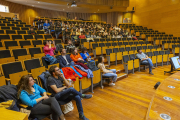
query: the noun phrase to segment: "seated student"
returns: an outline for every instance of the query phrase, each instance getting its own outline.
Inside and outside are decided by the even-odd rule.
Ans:
[[[135,33],[132,34],[132,39],[134,40],[138,40]]]
[[[22,102],[24,104],[28,106],[28,107],[31,111],[31,115],[48,115],[52,114],[52,116],[53,120],[65,120],[64,116],[59,105],[59,104],[55,98],[56,97],[48,97],[45,90],[36,84],[34,82],[33,77],[29,75],[24,75],[26,76],[22,76],[19,82],[17,87],[18,89],[18,97]],[[41,96],[42,95],[44,96]]]
[[[47,83],[48,91],[52,93],[52,94],[57,100],[58,101],[65,101],[69,98],[74,99],[76,102],[77,107],[79,114],[79,116],[80,120],[90,120],[84,116],[83,108],[82,107],[81,98],[85,98],[88,99],[92,97],[92,95],[88,95],[82,94],[81,93],[77,91],[73,88],[72,87],[68,88],[70,85],[69,83],[65,78],[63,74],[57,66],[51,66],[49,70],[49,73],[52,75],[48,78]],[[65,83],[65,86],[62,84]]]
[[[33,35],[37,33],[35,32],[33,27],[30,27],[30,31],[29,29],[28,34],[32,34]]]
[[[78,28],[76,32],[76,35],[81,35],[80,29]]]
[[[83,33],[82,31],[81,34],[79,37],[81,39],[86,39],[86,37]]]
[[[101,38],[101,33],[97,33],[99,34],[95,37],[97,38]]]
[[[75,49],[72,50],[72,54],[70,55],[71,59],[75,62],[83,62],[84,64],[84,60],[78,52],[76,47]]]
[[[70,40],[68,40],[68,46],[67,44],[66,49],[67,51],[65,52],[70,53],[71,53],[71,52],[75,47],[72,43],[72,41]]]
[[[47,40],[45,43],[44,41],[44,48],[43,48],[45,55],[49,54],[50,56],[54,56],[54,50],[57,48],[55,47],[51,47],[51,41],[48,42]],[[55,46],[55,42],[53,40],[53,45]]]
[[[71,37],[71,39],[74,45],[77,47],[80,45],[80,41],[78,37],[74,31],[73,34]]]
[[[64,49],[61,49],[60,53],[61,51],[61,55],[57,57],[57,62],[60,63],[61,68],[65,67],[74,66],[74,62],[73,61],[70,57],[70,56],[66,54],[66,49],[62,48]]]
[[[84,60],[84,61],[89,62],[93,62],[95,61],[91,59],[91,57],[87,51],[87,48],[85,47],[82,48],[82,53],[80,53],[80,54]]]
[[[107,38],[111,38],[111,33],[109,32],[107,36]]]
[[[105,36],[104,33],[102,33],[101,38],[106,38],[106,34]]]
[[[113,77],[112,81],[109,83],[109,86],[114,86],[117,79],[116,69],[113,69],[109,70],[105,68],[104,63],[104,57],[100,56],[98,59],[98,68],[99,68],[103,71],[103,75],[101,76],[108,77]]]
[[[138,53],[136,55],[137,58],[141,60],[140,63],[143,65],[149,65],[149,74],[154,75],[152,72],[152,67],[153,69],[156,67],[153,67],[153,64],[151,59],[145,54],[140,50],[142,49],[138,49],[137,51]]]
[[[47,20],[46,20],[44,24],[43,25],[43,29],[46,31],[49,29],[50,25]]]
[[[87,32],[86,35],[85,35],[88,42],[93,42],[94,41],[92,37],[91,39],[91,34],[90,36],[89,32]]]
[[[92,39],[96,38],[96,36],[94,32],[93,32],[91,36],[91,38],[94,38]]]
[[[14,20],[18,20],[17,15],[14,15],[13,21]]]

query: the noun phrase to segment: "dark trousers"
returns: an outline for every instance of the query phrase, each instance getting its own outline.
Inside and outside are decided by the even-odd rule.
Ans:
[[[42,101],[43,102],[41,102],[37,104],[33,107],[31,109],[31,114],[34,115],[47,115],[52,114],[52,116],[53,120],[59,120],[59,118],[62,114],[62,112],[59,104],[55,98],[56,97],[51,97],[47,99]]]
[[[56,94],[55,97],[57,100],[58,101],[62,101],[68,99],[68,98],[73,96],[73,98],[76,102],[77,108],[80,115],[83,115],[83,110],[81,100],[82,94],[73,88],[72,87],[67,89],[66,89],[63,91]]]

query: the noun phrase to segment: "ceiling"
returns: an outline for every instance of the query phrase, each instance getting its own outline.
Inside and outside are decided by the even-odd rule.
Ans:
[[[71,7],[71,5],[70,5],[74,0],[7,0],[8,1],[15,3],[26,5],[33,7],[41,8],[46,9],[58,11],[70,12],[85,13],[99,13],[116,12],[114,11],[123,12],[127,12],[127,8],[129,5],[129,0],[75,0],[78,7]]]

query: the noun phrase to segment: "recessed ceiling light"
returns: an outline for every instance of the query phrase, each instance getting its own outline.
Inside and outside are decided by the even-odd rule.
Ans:
[[[99,12],[99,9],[98,10]]]
[[[38,3],[40,3],[39,1]]]
[[[69,9],[69,6],[68,7]]]
[[[64,9],[63,8],[63,10],[64,10]]]
[[[35,6],[33,5],[32,5],[33,7]]]
[[[95,11],[94,13],[96,13]]]

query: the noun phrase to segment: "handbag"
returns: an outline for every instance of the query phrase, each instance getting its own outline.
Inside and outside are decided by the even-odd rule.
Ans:
[[[70,101],[70,102],[64,105],[61,105],[62,112],[65,114],[66,114],[72,111],[74,108],[72,101]]]

